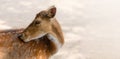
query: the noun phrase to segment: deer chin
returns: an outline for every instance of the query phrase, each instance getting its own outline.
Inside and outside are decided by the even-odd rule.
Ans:
[[[28,38],[23,40],[24,42],[28,42],[32,40],[36,40],[41,38],[47,34],[48,33],[43,33],[35,37],[30,38],[32,37],[30,36],[28,36]]]

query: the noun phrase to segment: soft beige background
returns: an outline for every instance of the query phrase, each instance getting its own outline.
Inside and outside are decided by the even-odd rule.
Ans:
[[[42,10],[47,8],[52,5],[55,5],[57,8],[57,13],[56,17],[60,23],[64,32],[65,40],[66,41],[64,45],[59,51],[56,55],[55,55],[50,59],[120,59],[120,1],[118,0],[0,0],[0,29],[20,28],[24,28],[30,23],[31,23],[35,16],[35,14]]]

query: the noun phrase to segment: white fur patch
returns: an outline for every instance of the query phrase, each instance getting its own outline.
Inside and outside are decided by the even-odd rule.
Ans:
[[[59,41],[59,39],[54,36],[50,34],[48,34],[48,38],[56,45],[57,49],[57,52],[59,48],[60,49],[62,45]]]

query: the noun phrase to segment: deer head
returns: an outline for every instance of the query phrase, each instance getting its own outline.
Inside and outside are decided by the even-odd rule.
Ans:
[[[25,42],[26,42],[36,39],[40,38],[44,36],[52,31],[52,27],[50,26],[52,26],[51,21],[54,17],[56,13],[56,7],[52,6],[53,7],[48,8],[50,9],[44,10],[38,13],[33,21],[22,33],[19,37],[20,38]]]

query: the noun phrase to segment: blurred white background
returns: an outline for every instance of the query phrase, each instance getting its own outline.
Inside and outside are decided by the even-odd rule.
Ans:
[[[64,33],[65,39],[65,43],[64,45],[57,54],[52,57],[51,59],[120,59],[120,19],[120,1],[118,0],[0,0],[0,28],[1,30],[5,29],[18,28],[23,28],[27,27],[27,25],[31,23],[37,13],[42,10],[47,9],[49,6],[54,5],[57,7],[57,13],[56,17],[61,25]]]

